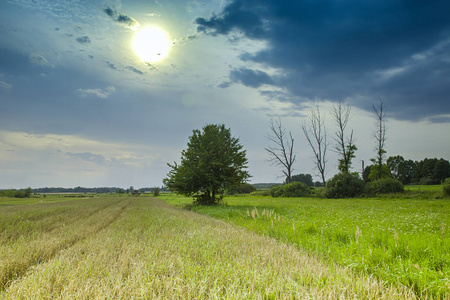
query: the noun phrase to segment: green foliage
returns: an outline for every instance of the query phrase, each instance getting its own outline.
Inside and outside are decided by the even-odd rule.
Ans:
[[[6,190],[0,190],[0,196],[14,198],[30,198],[33,193],[33,191],[29,186],[28,188],[19,190],[12,189]]]
[[[449,197],[450,197],[450,178],[446,178],[443,184],[442,183],[442,187],[444,195],[444,196]]]
[[[310,196],[311,194],[311,188],[307,186],[307,185],[301,182],[294,182],[280,186],[274,186],[270,189],[270,193],[272,197],[303,197]]]
[[[304,197],[310,195],[310,189],[305,183],[299,182],[291,182],[293,183],[286,184],[282,187],[283,189],[282,197]]]
[[[387,163],[386,163],[390,170],[391,174],[392,177],[399,180],[403,183],[405,183],[406,179],[406,175],[405,162],[404,158],[402,156],[398,155],[399,156],[390,157],[387,159]]]
[[[227,193],[228,195],[243,194],[249,194],[255,191],[256,191],[256,187],[248,183],[242,183],[241,185],[234,187],[228,190]]]
[[[390,178],[391,176],[390,170],[388,166],[384,164],[380,166],[376,164],[373,164],[370,169],[369,180],[372,181],[381,179],[386,178]]]
[[[437,161],[433,169],[433,173],[432,177],[435,183],[439,183],[443,181],[447,178],[450,177],[450,162],[441,158],[441,159]]]
[[[423,161],[417,162],[415,170],[414,182],[424,184],[439,184],[447,178],[450,177],[450,162],[441,158],[441,159],[434,158],[430,159],[426,157]]]
[[[246,152],[243,148],[238,139],[231,136],[231,131],[223,125],[210,124],[203,127],[202,131],[198,130],[194,130],[192,135],[189,140],[187,149],[182,151],[180,166],[175,161],[174,165],[167,164],[172,168],[163,182],[170,190],[182,195],[194,197],[196,203],[208,205],[220,202],[223,196],[225,191],[241,184],[250,177],[249,173],[245,170],[247,166]]]
[[[283,186],[279,185],[275,185],[273,186],[269,189],[269,191],[271,196],[274,197],[281,197],[283,193]]]
[[[367,165],[364,169],[362,176],[363,181],[366,183],[370,181],[369,177],[372,165],[368,166]]]
[[[357,173],[351,173],[345,172],[336,174],[333,178],[328,181],[325,193],[326,198],[350,198],[358,196],[362,194],[364,189],[364,182]]]
[[[339,164],[338,165],[338,169],[340,172],[347,173],[351,170],[352,159],[355,158],[355,153],[358,149],[353,143],[352,145],[350,140],[349,142],[350,143],[345,146],[346,151],[343,154],[343,158],[338,160]]]
[[[372,181],[366,184],[365,189],[366,194],[369,195],[385,194],[394,193],[400,193],[404,192],[404,187],[401,181],[397,179],[391,178],[385,178],[373,181]]]
[[[293,175],[291,178],[291,182],[301,182],[305,184],[310,187],[314,186],[313,179],[311,175],[312,174],[296,174],[298,175]]]
[[[154,197],[158,197],[160,194],[160,188],[159,187],[155,187],[153,190],[153,195]]]

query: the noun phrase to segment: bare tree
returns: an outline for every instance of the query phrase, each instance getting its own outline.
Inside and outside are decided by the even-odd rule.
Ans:
[[[346,128],[350,119],[351,108],[350,104],[344,105],[340,102],[337,104],[333,105],[332,116],[338,129],[335,133],[334,139],[336,143],[334,149],[336,153],[340,156],[338,168],[341,172],[346,173],[350,171],[352,162],[352,158],[354,158],[357,148],[354,143],[353,134],[353,130],[352,130],[349,138],[346,138],[345,133]]]
[[[324,186],[326,186],[325,174],[327,160],[326,159],[327,149],[328,147],[326,130],[325,125],[325,116],[321,115],[318,105],[315,109],[308,111],[309,123],[304,121],[301,126],[304,134],[314,154],[315,166],[322,180]]]
[[[383,163],[385,159],[386,150],[385,152],[386,134],[387,129],[385,120],[386,116],[386,110],[384,102],[380,97],[377,105],[373,104],[373,109],[376,115],[376,121],[375,123],[376,129],[373,135],[376,141],[375,152],[376,150],[376,158],[372,159],[371,160],[376,166],[371,173],[371,179],[379,179],[387,176],[389,172],[388,172],[386,167],[383,167]]]
[[[283,128],[281,123],[281,119],[280,119],[274,124],[273,120],[271,120],[270,125],[270,132],[267,136],[268,140],[272,142],[275,146],[270,146],[264,149],[271,155],[270,162],[275,165],[283,167],[282,173],[286,176],[286,183],[290,183],[292,175],[293,170],[293,164],[295,160],[296,156],[293,151],[294,140],[290,131],[287,136],[285,128]]]

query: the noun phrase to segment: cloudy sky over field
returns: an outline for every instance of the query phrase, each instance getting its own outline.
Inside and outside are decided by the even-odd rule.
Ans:
[[[318,104],[326,115],[330,144],[335,128],[329,113],[333,103],[341,101],[353,107],[349,129],[353,129],[358,149],[353,165],[355,171],[360,171],[362,159],[369,165],[369,159],[375,156],[373,133],[375,120],[372,105],[380,98],[386,103],[388,126],[386,149],[388,156],[401,155],[407,159],[420,160],[426,157],[450,158],[450,1],[358,1],[216,0],[92,1],[83,0],[65,1],[2,0],[0,4],[0,188],[97,186],[144,187],[160,186],[168,171],[167,162],[179,161],[180,154],[193,130],[210,123],[224,123],[241,141],[247,151],[252,182],[282,182],[281,171],[267,162],[269,158],[264,149],[270,145],[266,137],[271,119],[278,120],[294,135],[297,160],[294,173],[314,173],[312,155],[300,127],[308,110]],[[134,38],[144,27],[156,27],[164,31],[170,46],[166,55],[157,49],[157,60],[143,58],[139,51],[152,51],[144,46],[134,46]],[[328,179],[336,172],[337,156],[330,151],[328,159]]]

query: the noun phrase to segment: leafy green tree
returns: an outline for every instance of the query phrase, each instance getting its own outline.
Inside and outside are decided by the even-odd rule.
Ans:
[[[33,189],[32,191],[31,187],[29,187],[24,190],[24,194],[26,198],[30,198],[33,193]]]
[[[435,182],[435,183],[439,183],[443,182],[446,178],[450,177],[450,162],[441,158],[441,159],[437,161],[434,167],[432,177]]]
[[[369,180],[372,181],[381,179],[390,178],[391,176],[391,172],[389,168],[386,164],[382,164],[381,167],[379,165],[375,164],[376,165],[372,165],[370,169]]]
[[[414,179],[417,167],[417,163],[411,160],[405,160],[404,164],[405,172],[405,182],[402,183],[406,184],[411,184]]]
[[[387,159],[387,166],[389,167],[392,177],[396,179],[401,181],[404,185],[406,181],[406,171],[405,160],[402,156],[398,155],[399,156],[392,156]]]
[[[367,165],[364,169],[362,176],[363,181],[366,183],[367,183],[371,180],[369,178],[371,170],[372,165],[368,166]]]
[[[450,178],[446,178],[442,185],[443,191],[444,196],[449,197],[450,197]]]
[[[314,186],[313,179],[311,174],[299,174],[292,176],[291,181],[292,182],[300,182],[305,184],[310,187]]]
[[[198,130],[193,130],[193,135],[189,137],[189,141],[187,145],[187,149],[181,152],[181,163],[167,164],[172,168],[163,181],[166,186],[172,191],[189,197],[194,196],[196,203],[208,205],[215,204],[221,200],[226,190],[238,186],[250,177],[249,173],[245,170],[247,166],[246,152],[240,143],[238,138],[232,137],[230,129],[228,129],[223,125],[210,124],[203,127],[202,131]]]

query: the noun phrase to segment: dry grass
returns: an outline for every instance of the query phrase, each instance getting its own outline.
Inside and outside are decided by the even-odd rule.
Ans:
[[[154,198],[110,198],[81,202],[77,199],[70,210],[66,210],[68,220],[72,214],[78,214],[79,218],[59,227],[40,234],[36,232],[18,238],[1,248],[0,259],[3,282],[0,298],[7,299],[238,299],[410,299],[415,297],[410,290],[386,286],[374,279],[337,266],[331,266],[314,257],[273,239],[257,235],[217,220],[188,211],[172,207]],[[12,268],[14,275],[6,275]],[[81,214],[85,209],[90,212],[85,215]]]

